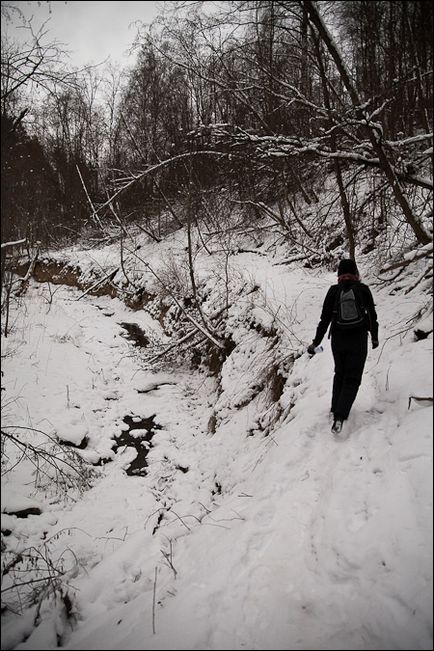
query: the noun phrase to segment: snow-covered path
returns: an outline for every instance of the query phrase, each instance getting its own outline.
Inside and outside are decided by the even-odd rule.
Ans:
[[[429,379],[433,340],[392,345],[382,359],[370,354],[365,379],[346,430],[347,439],[336,440],[329,433],[328,411],[332,364],[327,342],[323,354],[310,359],[305,354],[295,361],[282,396],[283,406],[296,403],[269,437],[246,435],[259,404],[233,409],[230,392],[247,372],[239,354],[217,401],[227,409],[214,435],[208,434],[208,421],[215,408],[214,379],[179,370],[164,374],[141,370],[135,349],[122,335],[121,322],[137,322],[151,338],[165,338],[158,324],[143,312],[133,313],[115,299],[85,297],[78,302],[75,290],[59,287],[51,304],[44,288],[35,286],[8,344],[16,355],[7,359],[4,369],[10,401],[5,417],[12,424],[20,422],[78,443],[86,436],[90,442],[81,455],[90,461],[111,455],[112,436],[121,431],[124,415],[146,418],[155,414],[162,429],[155,432],[145,477],[128,477],[124,471],[136,453],[131,449],[119,450],[90,490],[74,504],[59,505],[50,491],[34,498],[44,513],[21,520],[7,516],[17,543],[36,544],[60,531],[64,532],[50,543],[51,554],[59,556],[72,549],[69,578],[75,613],[67,622],[60,607],[51,616],[48,609],[29,640],[16,646],[22,633],[33,628],[27,616],[4,624],[5,649],[55,649],[59,640],[68,649],[429,649],[432,644],[432,556],[431,435],[432,409],[417,405],[408,410],[407,398]],[[272,296],[254,309],[273,311],[279,302],[295,317],[290,324],[297,338],[308,340],[314,332],[303,332],[306,322],[315,323],[329,276],[311,280],[309,293],[295,303],[303,290],[302,271],[291,284],[286,269],[278,276],[266,262],[256,265],[256,278],[265,288],[273,275]],[[14,478],[2,493],[18,502],[28,490],[29,475]],[[412,371],[405,383],[396,369],[406,365]]]

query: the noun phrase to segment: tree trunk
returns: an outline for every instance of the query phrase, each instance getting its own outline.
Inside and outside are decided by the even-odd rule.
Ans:
[[[349,257],[355,261],[355,240],[353,223],[350,208],[343,181],[341,167],[338,158],[334,158],[334,167],[340,195],[340,199],[346,228],[349,252]],[[329,115],[329,122],[330,130],[333,126],[332,113],[332,109],[327,77],[323,59],[321,53],[320,43],[315,33],[313,33],[313,38],[323,90],[324,98],[324,102]],[[333,152],[337,151],[335,131],[331,131],[331,147]]]
[[[333,59],[346,89],[350,96],[357,118],[364,122],[368,137],[379,161],[380,166],[387,178],[395,197],[415,235],[418,242],[425,245],[429,243],[431,239],[427,232],[421,226],[415,217],[404,193],[394,170],[388,160],[381,142],[381,136],[375,126],[366,121],[366,116],[360,107],[361,100],[341,54],[333,38],[322,19],[315,2],[311,0],[303,0],[302,5],[306,6],[311,22],[315,27]]]

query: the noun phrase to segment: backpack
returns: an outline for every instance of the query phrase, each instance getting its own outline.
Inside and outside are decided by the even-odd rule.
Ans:
[[[343,287],[338,290],[336,300],[334,315],[334,324],[341,330],[361,329],[362,327],[367,325],[366,310],[360,302],[357,291],[355,291],[352,287],[346,288]]]

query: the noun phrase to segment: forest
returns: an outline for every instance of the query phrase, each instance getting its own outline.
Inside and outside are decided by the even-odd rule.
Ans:
[[[245,227],[254,227],[258,217],[269,214],[290,242],[292,226],[309,221],[298,206],[300,198],[313,206],[325,175],[334,174],[342,208],[342,233],[351,256],[361,232],[370,231],[373,239],[387,230],[390,206],[398,206],[410,234],[420,245],[430,242],[430,147],[432,127],[432,7],[430,2],[320,2],[269,2],[225,2],[216,15],[202,8],[203,3],[173,3],[174,7],[149,28],[139,28],[135,42],[136,60],[130,69],[122,70],[111,64],[74,71],[66,67],[64,55],[46,28],[30,36],[24,47],[5,42],[2,47],[2,241],[25,239],[29,247],[37,240],[48,246],[79,237],[85,227],[99,234],[139,220],[155,239],[164,232],[161,213],[170,214],[174,225],[188,221],[187,206],[194,206],[195,221],[205,220],[225,189],[225,210],[242,209]],[[295,244],[316,250],[322,237],[321,224],[311,223]],[[362,204],[355,203],[357,182],[370,171],[370,191]]]

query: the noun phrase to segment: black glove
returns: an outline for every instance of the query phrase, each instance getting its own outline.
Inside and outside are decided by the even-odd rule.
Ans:
[[[314,343],[313,342],[308,346],[307,350],[308,354],[313,355],[315,354],[315,347],[316,347]]]
[[[374,340],[373,338],[372,343],[372,349],[376,349],[379,345],[379,344],[378,340]]]

